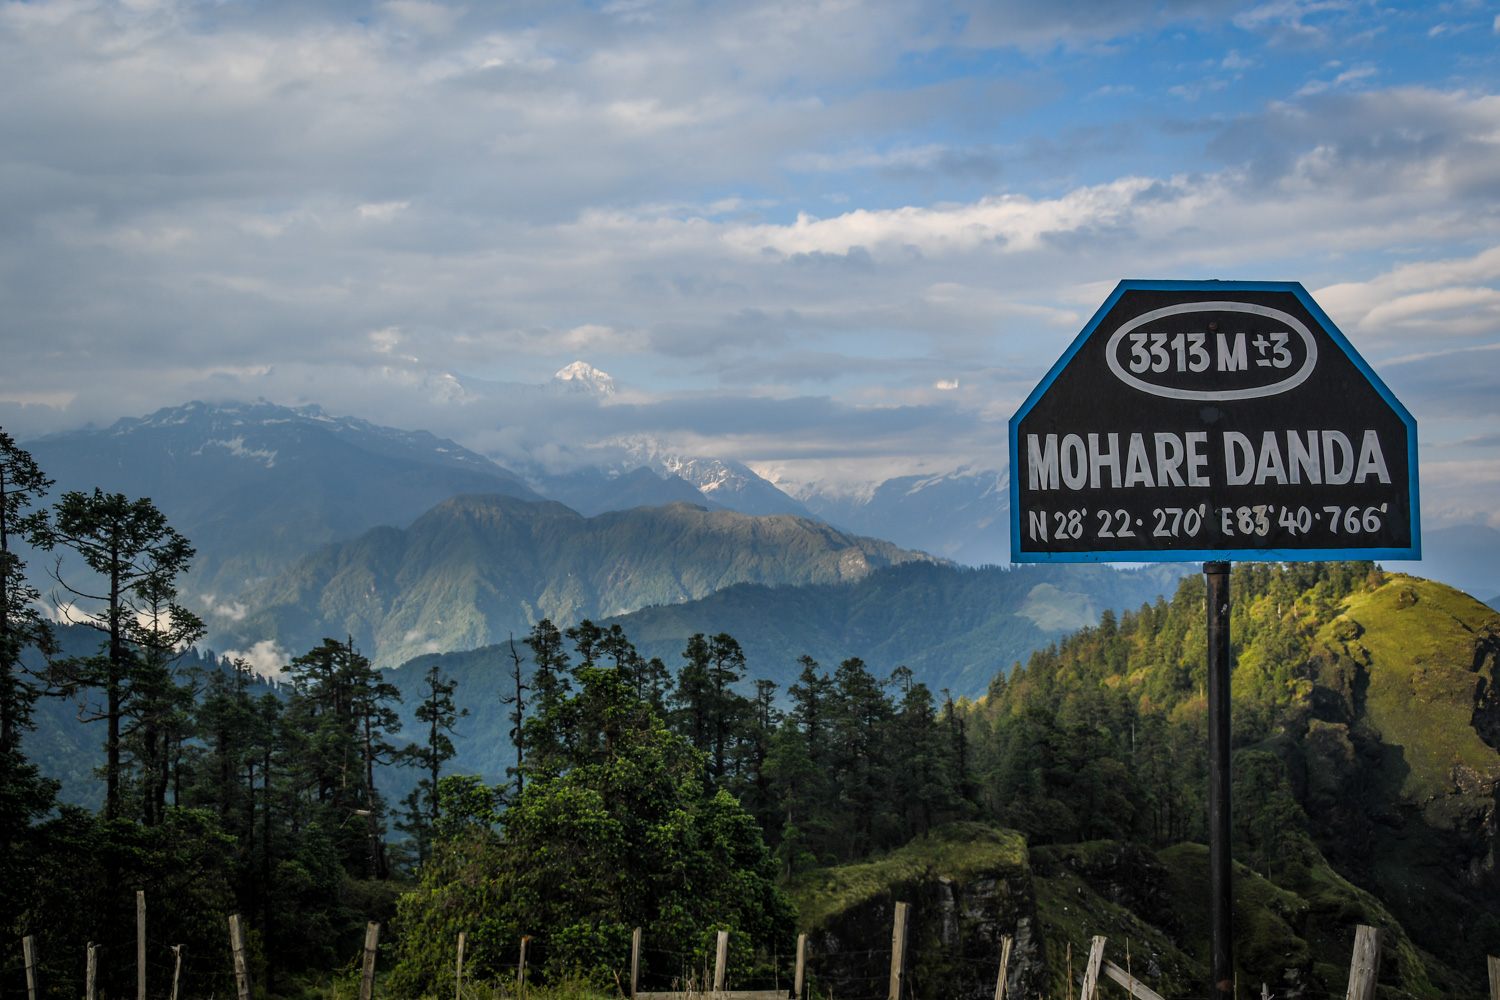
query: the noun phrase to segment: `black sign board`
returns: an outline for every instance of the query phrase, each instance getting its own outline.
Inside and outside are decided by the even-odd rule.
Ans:
[[[1012,558],[1015,562],[1402,559],[1420,559],[1416,423],[1299,283],[1125,281],[1121,283],[1010,421]]]

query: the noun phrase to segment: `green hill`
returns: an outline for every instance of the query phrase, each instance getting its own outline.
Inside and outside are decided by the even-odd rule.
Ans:
[[[797,677],[797,658],[807,654],[830,668],[847,657],[861,657],[879,677],[904,664],[934,691],[949,690],[954,697],[982,695],[993,676],[1069,631],[1096,624],[1105,609],[1128,608],[1175,589],[1181,568],[1171,566],[1124,572],[1097,565],[963,568],[929,563],[907,563],[878,571],[852,583],[812,584],[800,588],[738,585],[691,603],[646,608],[618,619],[642,653],[675,665],[690,635],[729,632],[743,645],[755,676],[773,679],[783,686]]]
[[[541,617],[564,623],[623,614],[647,605],[690,601],[737,583],[794,584],[858,580],[878,567],[932,558],[877,540],[846,535],[822,523],[789,515],[755,517],[683,503],[610,512],[587,518],[556,502],[531,502],[504,495],[465,495],[439,503],[406,529],[378,527],[346,542],[329,545],[300,561],[295,568],[245,596],[245,607],[210,619],[216,645],[241,649],[271,639],[293,655],[327,636],[351,635],[377,665],[393,666],[422,653],[473,648],[525,633]]]
[[[1245,915],[1265,933],[1305,942],[1282,948],[1246,940],[1246,975],[1269,975],[1268,968],[1253,969],[1256,949],[1297,964],[1296,983],[1333,988],[1339,963],[1347,970],[1347,931],[1357,921],[1396,927],[1381,978],[1414,995],[1436,996],[1481,980],[1485,954],[1500,952],[1500,878],[1496,871],[1496,790],[1500,780],[1500,700],[1495,693],[1500,614],[1450,587],[1357,564],[1236,565],[1232,579],[1234,806],[1235,859],[1252,875],[1299,899],[1268,896]],[[1194,855],[1181,845],[1205,840],[1204,592],[1201,577],[1186,577],[1176,596],[1070,635],[994,685],[970,714],[985,791],[999,821],[1025,832],[1033,845],[1058,845],[1098,839],[1130,840],[1155,850],[1181,886],[1197,878]],[[1177,946],[1191,957],[1202,914],[1180,901]],[[1281,913],[1281,930],[1265,922],[1270,911]]]

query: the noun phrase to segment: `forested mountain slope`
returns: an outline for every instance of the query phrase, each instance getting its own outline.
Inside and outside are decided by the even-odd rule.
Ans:
[[[780,704],[804,668],[799,659],[807,655],[830,671],[846,658],[859,657],[882,680],[904,665],[933,692],[949,691],[954,699],[983,693],[990,677],[1084,622],[1095,622],[1104,608],[1129,608],[1175,587],[1176,571],[1119,572],[1105,567],[1030,567],[973,569],[916,561],[878,569],[855,581],[797,586],[735,585],[695,601],[652,607],[601,622],[600,626],[620,625],[644,657],[656,657],[674,673],[684,662],[683,652],[695,633],[732,635],[742,648],[749,677],[775,683]],[[454,767],[497,781],[514,759],[500,698],[510,692],[510,645],[501,643],[475,649],[420,656],[392,671],[391,680],[408,694],[407,714],[425,671],[435,663],[458,683],[471,714],[457,723],[459,739]],[[526,660],[531,654],[518,629],[515,649]],[[748,679],[739,685],[748,694],[753,688]]]
[[[1495,690],[1500,614],[1452,588],[1359,564],[1240,564],[1232,576],[1235,859],[1317,908],[1319,850],[1341,877],[1381,901],[1429,961],[1404,973],[1412,983],[1439,984],[1456,969],[1471,978],[1500,947],[1500,884],[1496,871],[1496,788],[1500,778],[1500,701]],[[1159,849],[1204,839],[1205,623],[1202,579],[1186,577],[1174,599],[1103,621],[1033,655],[1025,667],[995,681],[970,715],[985,808],[996,820],[1025,832],[1033,845],[1126,839]]]
[[[847,535],[816,521],[787,515],[756,517],[683,503],[608,512],[588,519],[557,502],[533,503],[502,495],[466,495],[439,503],[405,530],[378,527],[348,542],[330,545],[301,560],[294,569],[247,595],[248,615],[210,618],[216,643],[238,649],[268,639],[291,651],[307,648],[326,636],[350,636],[378,665],[393,666],[421,653],[472,648],[526,633],[542,617],[565,623],[622,614],[644,606],[692,600],[737,583],[797,584],[857,580],[879,567],[931,558],[878,540]]]
[[[1129,608],[1175,590],[1181,567],[1163,566],[1124,572],[1098,565],[965,568],[913,561],[877,571],[856,582],[807,585],[796,588],[743,585],[723,590],[696,602],[646,608],[618,618],[643,654],[672,663],[693,633],[729,632],[742,644],[756,675],[785,684],[795,678],[798,658],[806,654],[827,665],[857,655],[882,677],[903,664],[934,691],[949,690],[953,697],[982,695],[992,677],[1068,631],[1096,623],[1106,609]]]

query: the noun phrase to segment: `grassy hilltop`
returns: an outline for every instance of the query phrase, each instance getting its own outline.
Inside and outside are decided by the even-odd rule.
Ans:
[[[1383,928],[1382,995],[1429,997],[1475,994],[1482,989],[1485,955],[1500,952],[1500,890],[1495,869],[1497,783],[1500,779],[1500,699],[1495,690],[1500,614],[1451,587],[1358,564],[1239,567],[1233,575],[1235,954],[1241,988],[1290,996],[1340,992],[1345,983],[1355,924]],[[1018,976],[1065,996],[1070,945],[1074,972],[1081,970],[1092,934],[1110,937],[1110,957],[1123,966],[1128,945],[1135,971],[1167,996],[1191,993],[1207,974],[1207,853],[1203,811],[1203,594],[1201,580],[1189,577],[1174,598],[1074,633],[1003,677],[969,710],[982,805],[999,827],[947,827],[883,859],[807,872],[792,883],[805,928],[846,952],[889,946],[889,904],[899,898],[916,904],[914,978],[959,997],[992,993],[998,934],[1018,935]],[[852,971],[833,963],[834,995],[859,988]],[[931,958],[939,941],[950,944],[946,958]]]

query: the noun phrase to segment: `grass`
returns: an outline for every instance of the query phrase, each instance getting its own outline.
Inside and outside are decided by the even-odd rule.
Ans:
[[[500,980],[482,980],[466,977],[456,990],[453,978],[449,976],[431,991],[418,998],[400,998],[400,1000],[619,1000],[622,991],[613,983],[603,984],[586,977],[568,978],[556,983],[538,986],[529,985],[523,990],[518,990],[514,981],[508,978]],[[359,1000],[360,968],[357,960],[327,978],[307,983],[307,991],[301,995],[321,1000]],[[393,1000],[383,974],[377,974],[373,992],[375,1000]],[[694,992],[689,984],[689,997]]]
[[[1475,671],[1476,640],[1500,630],[1500,614],[1451,587],[1395,573],[1376,591],[1355,593],[1345,600],[1344,612],[1318,632],[1319,643],[1365,667],[1369,682],[1363,693],[1366,721],[1387,745],[1401,748],[1407,770],[1392,793],[1424,810],[1429,824],[1448,830],[1468,818],[1480,804],[1453,800],[1500,780],[1500,754],[1481,739],[1472,726],[1476,687],[1483,676],[1494,683],[1492,659]],[[1341,622],[1352,621],[1360,627],[1359,635]]]
[[[1046,995],[1064,997],[1076,994],[1076,985],[1069,989],[1067,956],[1071,947],[1075,978],[1085,967],[1092,937],[1099,934],[1109,938],[1105,957],[1138,976],[1146,984],[1164,996],[1186,995],[1201,983],[1201,971],[1164,930],[1146,922],[1132,910],[1101,895],[1080,873],[1080,868],[1095,868],[1104,853],[1120,850],[1121,844],[1108,841],[1034,848],[1032,856],[1039,928],[1046,944],[1049,972]]]
[[[1029,871],[1025,841],[1019,833],[978,823],[955,823],[939,827],[879,860],[812,871],[795,878],[787,888],[798,908],[802,931],[810,932],[824,928],[832,918],[859,905],[890,893],[893,886],[945,876],[961,885],[981,874]]]

